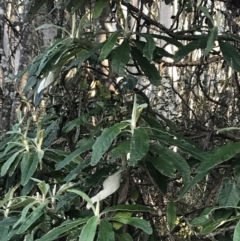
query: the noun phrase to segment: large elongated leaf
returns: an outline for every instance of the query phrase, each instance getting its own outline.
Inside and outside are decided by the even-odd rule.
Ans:
[[[240,54],[238,50],[231,44],[227,42],[224,42],[220,40],[218,40],[220,48],[222,52],[224,58],[228,65],[232,67],[235,71],[240,72]]]
[[[24,233],[27,229],[28,231],[29,227],[43,215],[45,207],[46,207],[47,203],[42,203],[44,204],[39,205],[37,208],[32,211],[32,212],[24,221],[20,227],[17,232],[19,234]]]
[[[98,217],[96,216],[92,216],[94,217],[91,217],[83,228],[79,238],[79,241],[87,240],[88,241],[93,241],[95,236],[98,223]]]
[[[66,70],[70,70],[72,67],[77,66],[81,66],[82,63],[88,59],[93,55],[99,50],[101,49],[104,43],[100,43],[98,44],[94,47],[92,49],[88,50],[83,49],[78,55],[78,56],[75,60],[70,62],[68,66],[67,65]]]
[[[25,152],[21,163],[21,174],[22,172],[21,179],[21,184],[24,185],[28,182],[35,172],[37,168],[39,161],[38,153],[33,153]]]
[[[18,155],[19,155],[20,151],[19,151],[15,153],[3,164],[1,171],[1,176],[4,176],[8,171],[10,167]]]
[[[101,51],[100,55],[98,59],[99,61],[103,61],[109,54],[112,50],[116,43],[119,35],[120,35],[121,31],[119,30],[115,32],[111,34],[111,35],[104,44],[101,50]]]
[[[115,237],[112,225],[108,222],[104,220],[101,220],[100,225],[98,239],[98,241],[115,241]]]
[[[60,162],[56,165],[56,170],[58,170],[66,166],[67,165],[75,158],[86,151],[90,150],[92,148],[93,142],[91,141],[88,142],[84,144],[86,145],[82,145],[74,151],[62,161]]]
[[[80,196],[85,200],[87,201],[90,207],[94,210],[95,210],[95,208],[89,196],[83,192],[79,190],[71,189],[66,191],[74,193]]]
[[[109,0],[99,0],[97,1],[96,1],[94,9],[93,16],[94,19],[98,18],[101,14],[103,10],[107,5],[109,2]]]
[[[185,185],[178,197],[180,199],[194,186],[204,178],[207,174],[207,172],[201,172],[203,173],[199,173],[186,185]]]
[[[148,162],[150,162],[155,168],[157,170],[164,175],[168,177],[175,177],[176,168],[175,167],[171,161],[170,163],[167,159],[160,157],[152,157],[148,156]]]
[[[183,44],[174,38],[169,37],[162,35],[153,34],[151,35],[155,38],[164,40],[166,43],[174,45],[179,48],[183,47]]]
[[[176,217],[177,219],[176,212],[176,208],[175,204],[173,200],[172,200],[168,203],[167,208],[167,221],[170,231],[173,230],[174,226],[175,228],[176,222]]]
[[[130,165],[134,165],[146,155],[148,151],[150,142],[148,134],[146,129],[142,128],[135,128],[134,131],[131,141],[130,146],[130,156],[129,163]]]
[[[136,47],[132,47],[131,50],[132,57],[136,60],[138,64],[141,68],[144,73],[148,78],[151,83],[156,86],[159,86],[161,83],[161,75],[160,77],[159,72],[157,69],[154,64],[150,63],[146,57],[144,57],[142,53]]]
[[[198,172],[204,172],[208,171],[215,166],[223,162],[228,160],[233,157],[238,153],[240,152],[240,142],[235,142],[237,143],[230,143],[224,146],[217,148],[212,151],[207,159],[202,162],[197,171]]]
[[[157,61],[163,57],[163,56],[166,57],[173,58],[173,54],[172,54],[168,52],[163,48],[155,46],[155,48],[153,52],[153,61]],[[132,41],[134,42],[139,50],[143,53],[146,43],[142,41],[136,40]]]
[[[133,241],[133,240],[129,233],[125,233],[121,232],[120,233],[116,233],[116,237],[118,238],[118,241]]]
[[[236,226],[234,231],[233,240],[234,241],[240,241],[240,221],[239,221]]]
[[[214,25],[214,22],[207,8],[202,6],[199,6],[199,8],[206,16],[209,20],[211,24],[210,25],[211,29]]]
[[[125,74],[125,69],[128,62],[129,62],[130,56],[129,57],[130,52],[130,48],[129,41],[128,39],[124,39],[124,40],[120,46],[119,46],[115,49],[113,58],[111,63],[112,69],[115,72],[120,76],[124,76]]]
[[[156,47],[156,45],[154,40],[151,34],[143,33],[139,34],[144,37],[146,40],[146,41],[145,45],[143,49],[143,53],[149,61],[152,61],[153,57],[153,53]]]
[[[239,202],[240,198],[239,191],[239,189],[237,189],[236,185],[233,184],[230,180],[231,179],[225,179],[223,183],[223,186],[219,193],[218,197],[218,201],[219,205],[224,206],[237,206]]]
[[[121,157],[125,155],[127,155],[128,152],[130,152],[130,140],[125,140],[127,141],[123,141],[118,144],[118,146],[112,149],[109,154],[112,158],[112,160],[114,160]]]
[[[124,224],[128,224],[134,226],[136,228],[138,228],[142,230],[146,233],[150,235],[151,233],[152,235],[152,230],[151,225],[147,221],[136,217],[126,218],[119,218],[111,217],[113,218],[108,218],[108,220],[113,221],[119,222]]]
[[[201,38],[192,42],[191,42],[180,49],[175,55],[174,60],[177,62],[184,58],[185,57],[190,53],[197,49],[203,49],[205,48],[207,44],[208,38],[204,37],[206,38]]]
[[[187,140],[187,139],[176,134],[176,135],[171,136],[169,132],[169,135],[165,134],[153,135],[149,137],[152,139],[154,139],[159,141],[159,142],[167,145],[171,145],[176,146],[182,150],[183,151],[190,154],[195,158],[198,160],[203,161],[207,158],[209,157],[209,153],[205,152],[192,143],[191,140]]]
[[[126,123],[118,123],[111,127],[104,129],[104,130],[100,136],[97,139],[92,148],[93,152],[92,151],[91,161],[91,165],[96,165],[99,161],[104,153],[108,150],[112,142],[121,131],[122,129],[126,128],[129,124],[125,122]]]
[[[68,222],[70,223],[65,223],[65,222],[61,224],[61,225],[57,227],[52,229],[47,233],[39,239],[35,240],[38,241],[50,241],[55,240],[55,239],[63,234],[68,231],[78,226],[87,222],[88,218],[83,218],[85,219],[79,219],[72,221]]]
[[[167,193],[168,181],[168,177],[167,177],[158,171],[157,170],[150,161],[146,161],[146,166],[150,175],[151,175],[151,180],[153,180],[155,184],[156,185],[157,185],[159,189],[160,189],[163,194],[165,194]]]
[[[216,37],[218,33],[218,27],[214,27],[213,30],[212,28],[209,34],[209,37],[207,43],[206,49],[204,50],[204,54],[207,55],[208,55],[212,48],[213,48]]]
[[[130,205],[128,204],[121,204],[123,205],[118,205],[109,207],[105,209],[101,212],[101,215],[109,212],[116,211],[128,211],[135,212],[133,211],[140,212],[150,212],[154,210],[150,208],[149,207],[137,204]]]
[[[166,166],[172,166],[175,168],[182,174],[184,182],[187,183],[189,182],[190,178],[190,168],[186,161],[182,156],[175,152],[169,149],[159,145],[151,145],[151,150],[155,152],[160,155],[160,162],[158,160],[158,165],[162,166],[162,171],[163,169],[166,174],[167,170],[168,169],[161,164],[159,164],[162,162],[166,163]],[[155,166],[156,168],[156,163],[153,163]],[[173,172],[173,167],[172,170]]]

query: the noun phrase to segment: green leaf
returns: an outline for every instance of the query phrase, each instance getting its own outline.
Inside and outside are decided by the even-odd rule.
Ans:
[[[72,220],[68,223],[65,222],[61,224],[61,225],[57,227],[52,229],[47,233],[39,239],[35,240],[38,241],[50,241],[54,240],[58,237],[72,229],[75,228],[80,225],[86,223],[89,218],[83,218],[72,221]]]
[[[14,161],[17,156],[18,156],[20,152],[24,151],[24,149],[22,150],[17,152],[12,155],[3,165],[1,171],[1,176],[4,176],[8,171],[11,165]]]
[[[113,58],[111,63],[112,69],[112,71],[116,73],[120,76],[124,76],[125,74],[125,69],[128,62],[129,62],[130,56],[129,57],[130,49],[129,40],[125,38],[121,45],[116,48],[114,52]]]
[[[95,208],[89,196],[83,192],[79,190],[71,189],[66,191],[74,193],[80,196],[85,200],[86,200],[93,210],[95,210]]]
[[[17,232],[19,234],[23,233],[27,230],[28,230],[31,225],[35,222],[43,215],[45,207],[46,207],[47,203],[48,202],[44,203],[40,205],[35,209],[32,212],[24,221],[20,227]]]
[[[240,221],[239,221],[236,226],[234,232],[233,237],[233,241],[240,241]]]
[[[197,146],[190,140],[181,136],[182,135],[175,134],[171,134],[171,131],[168,135],[166,129],[165,131],[164,131],[166,134],[153,135],[149,137],[152,139],[155,139],[164,144],[169,145],[177,146],[179,148],[183,151],[190,154],[198,160],[203,161],[207,158],[209,157],[209,153],[206,152],[202,150]],[[161,132],[160,129],[159,132]]]
[[[204,55],[208,55],[212,48],[213,48],[216,37],[218,33],[218,27],[214,27],[213,30],[212,28],[209,34],[209,37],[207,43],[206,49],[204,51]]]
[[[210,21],[211,23],[211,27],[210,25],[211,29],[214,25],[214,22],[210,14],[209,13],[207,8],[202,6],[199,6],[199,8],[206,16]]]
[[[69,164],[72,160],[81,154],[91,149],[93,145],[93,142],[91,141],[88,142],[84,144],[86,145],[82,145],[78,148],[65,158],[64,159],[63,161],[59,162],[56,166],[56,170],[58,170],[64,167]]]
[[[120,80],[118,84],[120,89],[123,93],[127,93],[133,90],[136,86],[138,82],[138,80],[135,76],[129,75],[128,75],[125,77],[121,80]]]
[[[148,171],[151,176],[152,180],[158,187],[163,194],[165,194],[167,193],[168,185],[168,177],[167,177],[155,169],[155,168],[151,162],[152,161],[147,161],[149,160],[147,157],[146,166]]]
[[[35,29],[36,31],[39,30],[49,28],[55,28],[60,29],[64,32],[68,34],[70,37],[71,35],[71,33],[69,32],[64,28],[54,24],[43,24],[41,25]]]
[[[238,127],[227,127],[222,129],[221,129],[217,131],[217,134],[224,132],[234,131],[237,130],[235,131],[240,131],[240,128]]]
[[[134,131],[133,135],[131,139],[130,148],[130,157],[129,162],[128,160],[129,165],[135,165],[139,162],[138,161],[143,159],[143,158],[147,153],[149,149],[149,144],[150,142],[147,130],[143,128],[135,128]]]
[[[221,51],[222,51],[223,57],[229,66],[231,66],[235,71],[240,72],[240,54],[238,50],[231,44],[227,42],[224,42],[220,40],[218,40]]]
[[[148,221],[135,217],[127,218],[122,218],[110,217],[112,218],[108,218],[107,220],[119,222],[124,224],[128,224],[134,226],[136,228],[138,228],[142,230],[146,233],[150,235],[151,233],[152,235],[152,229]]]
[[[16,185],[10,189],[9,190],[6,194],[4,198],[1,200],[0,201],[0,207],[4,207],[2,206],[11,199],[13,198],[13,195],[16,190],[19,186],[19,184]]]
[[[171,198],[171,200],[168,204],[167,207],[167,211],[166,215],[167,219],[167,223],[169,227],[170,231],[172,231],[176,224],[176,218],[177,220],[176,211],[176,207],[174,202]]]
[[[171,44],[179,48],[183,47],[183,44],[179,41],[174,38],[169,37],[162,35],[153,34],[151,35],[155,38],[164,40],[166,43]]]
[[[175,167],[172,162],[169,162],[166,158],[158,157],[152,157],[148,156],[147,160],[156,168],[159,172],[168,177],[175,177],[176,168]]]
[[[189,182],[190,178],[190,168],[185,159],[179,154],[178,153],[171,150],[160,145],[151,145],[151,150],[155,152],[160,155],[160,159],[159,157],[161,163],[165,163],[164,165],[159,163],[159,160],[157,164],[162,166],[162,171],[159,170],[161,169],[156,168],[166,176],[167,169],[165,165],[169,166],[170,167],[172,163],[172,166],[174,167],[182,174],[184,182],[187,183]],[[156,163],[153,163],[155,166],[156,167]],[[170,168],[169,172],[171,170]],[[162,172],[165,171],[164,173]],[[172,169],[173,172],[173,168]]]
[[[19,219],[19,216],[10,216],[12,217],[7,217],[1,220],[0,222],[0,226],[9,226],[7,227],[12,226],[13,226],[15,222]]]
[[[120,157],[127,155],[128,152],[130,152],[130,139],[129,139],[125,141],[121,141],[118,145],[118,146],[112,149],[109,153],[109,154],[112,158],[112,160],[114,160],[118,158],[122,158]]]
[[[100,55],[98,59],[99,62],[100,60],[100,62],[107,58],[107,57],[112,50],[116,43],[119,36],[121,32],[121,30],[119,30],[115,32],[111,34],[111,35],[106,41],[103,46],[101,50]]]
[[[185,185],[178,197],[178,199],[180,199],[194,186],[204,178],[207,174],[207,172],[201,172],[203,173],[199,173],[186,185]]]
[[[97,139],[92,148],[91,165],[96,165],[100,160],[104,153],[108,150],[112,143],[112,142],[121,131],[121,130],[125,128],[130,124],[126,123],[117,123],[115,125],[105,129],[104,130],[100,136]]]
[[[98,223],[98,217],[96,216],[91,217],[89,220],[88,220],[86,224],[83,228],[80,235],[79,240],[80,241],[85,241],[83,240],[89,241],[93,241],[95,236]]]
[[[239,202],[240,198],[239,191],[239,189],[237,189],[236,185],[234,185],[228,178],[224,180],[223,183],[222,189],[219,192],[218,197],[218,201],[219,205],[224,206],[237,206]]]
[[[101,220],[99,230],[98,241],[115,241],[115,237],[112,225],[108,222],[104,220]]]
[[[174,60],[177,62],[181,60],[185,57],[190,53],[197,49],[202,49],[206,48],[207,43],[208,39],[207,37],[203,37],[205,38],[201,38],[192,42],[191,42],[180,49],[178,50],[174,57]]]
[[[122,233],[117,232],[119,233],[116,233],[116,238],[117,236],[118,241],[133,241],[133,240],[129,233],[125,233],[121,232]]]
[[[213,220],[210,224],[203,228],[199,234],[200,235],[205,235],[211,233],[219,227],[225,223],[226,223],[226,219],[224,218],[214,221]]]
[[[198,173],[203,172],[209,171],[211,169],[215,166],[223,162],[228,160],[233,157],[238,153],[240,152],[240,142],[235,142],[237,143],[228,143],[227,145],[220,147],[217,148],[210,152],[210,154],[208,158],[202,162],[198,169],[197,170]]]
[[[154,39],[151,34],[143,33],[139,34],[144,37],[146,40],[146,41],[145,45],[143,49],[143,53],[148,60],[151,61],[152,61],[153,57],[153,53],[156,47],[156,45]]]
[[[132,46],[131,51],[132,57],[136,60],[138,64],[141,68],[144,73],[148,78],[152,85],[159,86],[161,83],[161,75],[160,77],[159,72],[157,69],[154,64],[150,63],[146,57],[144,57],[142,53],[137,48],[133,47]]]
[[[149,212],[153,211],[153,209],[146,206],[141,205],[137,204],[131,204],[133,205],[125,204],[119,204],[121,205],[112,206],[107,208],[102,211],[100,215],[107,214],[105,213],[116,211],[128,211],[135,212],[133,211],[138,212]]]
[[[88,51],[84,49],[80,51],[79,50],[78,56],[80,57],[78,57],[73,61],[72,61],[66,66],[66,70],[69,70],[75,66],[81,66],[83,62],[90,58],[93,55],[100,49],[101,49],[104,43],[98,43],[97,45],[90,50]]]
[[[103,10],[107,5],[109,2],[109,0],[99,0],[97,1],[96,1],[94,9],[93,16],[94,19],[98,18],[101,14]]]
[[[38,166],[39,160],[37,151],[36,153],[33,153],[25,152],[21,163],[21,184],[24,185],[28,182],[35,172]]]
[[[43,5],[46,1],[47,3],[47,0],[35,0],[34,3],[35,4],[31,7],[30,11],[30,15],[35,15]]]
[[[16,169],[18,166],[18,165],[22,158],[24,154],[25,153],[19,153],[19,154],[15,159],[15,160],[11,166],[10,167],[8,173],[10,177],[14,174]]]

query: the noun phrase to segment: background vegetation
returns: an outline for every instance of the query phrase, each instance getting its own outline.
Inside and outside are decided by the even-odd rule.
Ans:
[[[239,203],[240,199],[239,132],[239,101],[240,87],[238,78],[240,70],[239,27],[240,5],[238,1],[182,0],[131,0],[101,0],[93,1],[59,0],[13,1],[1,1],[0,18],[1,59],[0,74],[0,168],[1,172],[0,205],[0,235],[2,241],[24,240],[31,241],[72,241],[79,240],[83,241],[180,240],[203,240],[240,241]]]

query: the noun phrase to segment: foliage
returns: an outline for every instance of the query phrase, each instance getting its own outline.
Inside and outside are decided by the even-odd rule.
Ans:
[[[161,114],[146,89],[151,88],[155,90],[164,87],[167,78],[159,68],[166,58],[171,59],[172,65],[188,67],[197,63],[198,67],[192,76],[202,91],[215,105],[224,106],[220,100],[207,96],[200,78],[200,73],[205,64],[213,58],[220,57],[223,62],[237,74],[240,65],[238,48],[239,36],[223,31],[216,22],[213,8],[204,3],[198,6],[190,1],[179,1],[179,10],[177,18],[185,14],[196,13],[198,19],[192,29],[178,32],[174,27],[168,29],[143,13],[143,7],[150,7],[158,1],[140,1],[142,8],[135,8],[130,1],[115,1],[102,0],[94,2],[61,1],[51,9],[55,17],[60,15],[60,9],[70,16],[69,23],[60,25],[45,23],[36,30],[55,28],[61,33],[33,59],[24,71],[28,74],[28,80],[23,90],[25,104],[30,110],[25,114],[25,107],[17,111],[17,120],[4,135],[0,145],[0,162],[2,190],[0,204],[1,214],[0,219],[1,241],[19,240],[40,241],[49,240],[88,240],[110,241],[117,240],[173,240],[173,238],[207,239],[211,234],[216,240],[239,240],[239,205],[240,197],[239,160],[240,144],[235,137],[229,142],[213,138],[213,132],[219,138],[223,133],[236,132],[240,128],[225,126],[217,134],[214,125],[209,135],[214,139],[212,147],[204,146],[187,137],[181,129],[185,120],[169,119]],[[48,1],[33,1],[30,10],[31,19],[37,18],[39,11],[45,11],[49,6]],[[175,53],[169,51],[161,44],[160,40],[177,49]],[[108,17],[114,20],[114,27],[111,31],[104,25],[109,21]],[[207,202],[203,205],[196,206],[194,210],[187,210],[189,205],[199,204],[199,199]],[[216,187],[212,186],[210,192],[205,180],[215,181]],[[149,30],[143,33],[140,29],[142,22]],[[200,59],[191,61],[200,49]],[[39,112],[37,117],[29,113],[37,108]],[[192,122],[188,122],[188,129],[198,125]],[[123,7],[128,8],[129,16],[124,15]],[[95,24],[102,27],[104,31],[97,31]],[[156,32],[154,27],[158,27],[163,33]],[[167,5],[175,2],[164,0]],[[136,21],[136,28],[130,23]],[[202,26],[203,18],[206,24]],[[227,237],[223,239],[222,232]],[[202,34],[195,34],[196,30]]]

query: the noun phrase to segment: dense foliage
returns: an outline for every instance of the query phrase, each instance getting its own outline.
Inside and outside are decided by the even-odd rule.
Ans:
[[[144,1],[76,0],[58,1],[35,0],[27,4],[11,2],[15,9],[23,7],[29,22],[33,24],[38,34],[48,30],[57,34],[46,47],[38,41],[27,66],[22,66],[15,77],[20,84],[26,80],[22,89],[18,88],[19,106],[13,100],[11,113],[17,117],[8,120],[12,127],[1,128],[2,136],[0,144],[1,195],[0,234],[2,241],[25,240],[29,241],[74,240],[86,241],[177,240],[240,240],[239,202],[240,198],[239,133],[239,86],[240,58],[238,28],[239,5],[237,1],[190,1],[186,0]],[[162,4],[170,11],[172,5],[176,8],[169,27],[158,21]],[[9,106],[6,98],[11,81],[6,81],[1,98],[0,107]],[[7,14],[7,5],[3,5],[5,24],[19,37],[13,30],[18,31]],[[9,58],[18,55],[13,47]],[[2,47],[6,56],[6,46]]]

